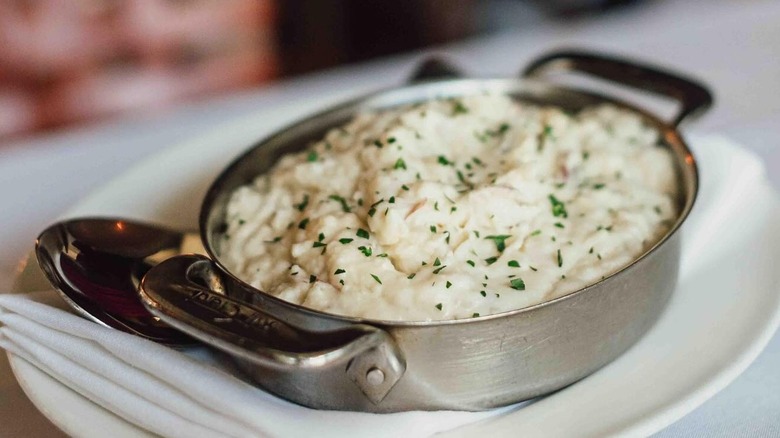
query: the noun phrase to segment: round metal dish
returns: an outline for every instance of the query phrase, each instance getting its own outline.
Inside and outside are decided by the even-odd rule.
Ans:
[[[424,64],[414,79],[426,81],[356,99],[308,118],[268,137],[236,160],[215,180],[202,205],[200,223],[202,239],[211,259],[201,256],[180,256],[161,263],[146,274],[139,291],[149,310],[167,323],[232,355],[245,371],[262,387],[292,401],[316,408],[386,412],[421,409],[479,410],[505,405],[548,393],[581,379],[620,355],[648,330],[663,309],[676,283],[680,249],[679,229],[695,201],[698,182],[695,161],[675,126],[710,106],[712,99],[706,89],[690,80],[649,67],[599,55],[576,52],[558,52],[540,59],[525,70],[524,79],[452,79],[453,69],[436,61]],[[219,261],[218,237],[223,230],[225,205],[232,191],[270,168],[281,155],[301,149],[362,110],[390,108],[438,97],[460,96],[487,90],[502,92],[518,100],[557,106],[574,110],[597,103],[609,102],[638,113],[659,130],[664,143],[676,158],[680,192],[680,215],[666,236],[627,267],[597,283],[554,300],[518,310],[462,320],[426,322],[377,321],[326,314],[294,305],[251,287],[234,276]],[[668,96],[680,102],[679,114],[669,123],[628,104],[604,96],[528,79],[550,69],[575,70]]]

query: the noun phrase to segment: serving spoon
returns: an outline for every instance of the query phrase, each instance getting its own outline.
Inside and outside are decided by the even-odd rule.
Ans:
[[[48,280],[67,303],[81,315],[101,325],[143,337],[159,343],[175,346],[181,346],[196,343],[193,339],[162,322],[148,312],[139,299],[137,289],[141,279],[150,268],[163,260],[182,253],[205,253],[196,232],[183,232],[125,219],[97,218],[62,220],[43,231],[37,239],[35,251],[38,262]]]

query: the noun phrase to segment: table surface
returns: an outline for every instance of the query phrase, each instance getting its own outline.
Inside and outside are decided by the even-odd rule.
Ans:
[[[291,100],[313,98],[343,89],[354,95],[401,82],[425,53],[443,54],[476,76],[510,76],[536,55],[556,47],[582,47],[638,58],[664,66],[673,66],[701,79],[715,91],[717,104],[705,117],[683,130],[692,133],[718,133],[732,137],[763,158],[773,187],[780,187],[780,117],[780,1],[713,1],[707,2],[669,1],[646,3],[594,17],[564,24],[543,21],[533,26],[452,45],[341,68],[180,107],[131,116],[93,126],[0,145],[0,197],[4,205],[0,221],[0,290],[10,287],[20,260],[30,251],[35,235],[73,204],[121,172],[158,151],[209,130],[223,122]],[[657,436],[780,436],[780,335],[775,335],[764,352],[738,379],[699,408],[660,432]],[[50,437],[62,435],[27,399],[13,377],[4,354],[0,357],[0,436]]]

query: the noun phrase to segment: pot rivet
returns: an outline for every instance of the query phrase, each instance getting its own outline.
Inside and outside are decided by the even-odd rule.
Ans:
[[[371,368],[366,375],[366,379],[369,384],[374,386],[382,384],[384,382],[385,378],[384,372],[378,368]]]

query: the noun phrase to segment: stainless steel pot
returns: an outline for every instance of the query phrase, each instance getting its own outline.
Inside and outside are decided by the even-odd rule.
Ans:
[[[200,220],[202,240],[211,258],[193,255],[175,257],[156,266],[144,278],[139,291],[149,310],[169,324],[229,354],[262,387],[286,399],[314,408],[379,412],[446,409],[479,410],[510,404],[554,391],[583,378],[611,361],[637,341],[658,318],[675,286],[680,254],[679,228],[693,206],[698,182],[696,164],[675,126],[707,109],[713,100],[707,89],[688,79],[650,67],[600,55],[578,52],[557,52],[537,60],[524,70],[522,79],[457,79],[452,68],[433,60],[422,65],[410,85],[383,91],[326,110],[288,127],[263,140],[234,161],[214,182],[202,205]],[[521,101],[556,105],[573,110],[606,101],[639,113],[660,131],[663,141],[675,155],[680,189],[680,216],[667,235],[629,266],[595,284],[551,301],[509,312],[461,320],[426,322],[401,322],[360,319],[328,314],[297,306],[253,288],[233,275],[220,261],[218,238],[224,230],[225,205],[232,191],[270,168],[282,154],[302,149],[331,128],[346,122],[359,111],[405,105],[441,96],[459,96],[487,89],[503,92]],[[640,109],[608,97],[531,79],[553,70],[577,71],[665,96],[679,101],[679,113],[668,123]]]

